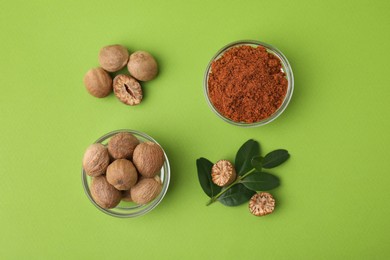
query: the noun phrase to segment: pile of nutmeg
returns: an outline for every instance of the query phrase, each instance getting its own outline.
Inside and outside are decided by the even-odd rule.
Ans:
[[[108,209],[116,207],[122,200],[135,202],[136,204],[143,205],[155,199],[162,192],[162,182],[158,175],[164,163],[164,153],[162,149],[158,144],[151,142],[140,142],[133,134],[126,132],[120,132],[111,137],[106,146],[100,143],[95,143],[89,146],[86,151],[83,158],[83,170],[92,178],[90,186],[90,191],[93,199],[100,207]]]
[[[102,98],[108,96],[113,91],[117,98],[124,104],[133,106],[138,104],[142,101],[143,95],[142,89],[139,81],[149,81],[156,77],[158,70],[157,62],[150,53],[143,51],[137,51],[129,55],[128,49],[121,45],[110,45],[102,48],[99,53],[99,58],[100,67],[90,69],[86,74],[84,78],[84,84],[88,92],[95,97]],[[111,73],[117,72],[126,66],[130,74],[118,74],[112,79]]]

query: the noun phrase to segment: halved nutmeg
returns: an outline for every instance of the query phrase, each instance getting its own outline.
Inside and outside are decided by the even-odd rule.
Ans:
[[[263,216],[269,214],[270,214],[274,211],[275,205],[275,201],[273,197],[270,193],[264,192],[263,192],[253,195],[249,202],[249,209],[252,214],[256,216]]]
[[[221,186],[225,186],[231,184],[236,178],[236,172],[234,167],[230,161],[226,160],[221,160],[217,162],[217,163],[213,165],[211,174],[212,176],[212,180],[216,185]]]
[[[114,78],[113,83],[113,87],[114,93],[119,100],[123,103],[131,106],[139,104],[142,100],[143,96],[142,89],[140,83],[135,79],[128,75],[120,74]]]

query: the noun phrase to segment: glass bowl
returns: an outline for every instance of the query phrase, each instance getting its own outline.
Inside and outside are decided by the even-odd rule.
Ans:
[[[287,59],[283,54],[283,53],[276,48],[268,44],[259,41],[249,40],[244,40],[231,43],[225,46],[216,53],[209,62],[205,72],[204,79],[204,93],[209,106],[215,114],[223,120],[233,125],[244,127],[256,127],[264,125],[269,123],[276,119],[286,108],[291,98],[293,92],[294,86],[294,82],[293,73],[290,65]],[[282,70],[285,74],[288,81],[287,91],[284,99],[280,107],[269,117],[259,121],[253,123],[237,122],[230,119],[221,114],[214,106],[211,101],[208,94],[208,84],[209,76],[211,72],[211,66],[213,61],[217,60],[228,50],[234,47],[240,46],[245,45],[255,47],[262,46],[270,53],[274,55],[280,59],[282,66]]]
[[[127,202],[122,200],[115,208],[110,209],[106,209],[99,206],[93,199],[89,188],[92,178],[88,175],[87,175],[82,166],[82,183],[86,194],[91,203],[97,207],[101,211],[109,215],[116,217],[127,218],[141,216],[151,211],[160,203],[167,192],[170,180],[170,168],[168,158],[164,150],[163,149],[165,159],[164,164],[160,171],[158,175],[162,182],[162,190],[160,194],[152,201],[147,204],[143,205],[138,205],[132,202]],[[144,133],[137,131],[125,129],[113,131],[104,135],[95,141],[95,143],[100,143],[106,146],[110,138],[116,134],[122,132],[127,132],[133,134],[140,142],[144,142],[149,141],[158,144],[153,138]]]

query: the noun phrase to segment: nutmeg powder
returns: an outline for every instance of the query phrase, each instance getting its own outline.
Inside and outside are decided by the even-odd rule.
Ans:
[[[263,46],[254,47],[247,45],[243,45],[229,49],[218,59],[212,62],[211,67],[211,72],[208,79],[208,94],[211,102],[219,113],[228,118],[236,122],[254,123],[270,117],[281,105],[285,97],[287,90],[288,82],[283,71],[280,59],[266,50]]]

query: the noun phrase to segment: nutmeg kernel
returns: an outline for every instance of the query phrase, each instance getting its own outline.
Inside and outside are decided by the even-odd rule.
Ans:
[[[158,175],[153,178],[142,178],[136,185],[132,187],[130,191],[132,200],[136,203],[140,205],[146,204],[147,203],[153,200],[161,193],[162,189],[162,184],[161,180]]]
[[[111,138],[108,143],[108,151],[111,156],[115,159],[124,159],[122,158],[130,159],[132,158],[134,150],[139,143],[139,141],[135,136],[130,133],[124,132],[120,132],[111,137]]]
[[[120,190],[127,190],[129,189],[136,184],[138,177],[137,171],[132,162],[126,159],[117,159],[108,166],[106,175],[107,181],[117,189]]]
[[[83,80],[87,91],[93,96],[97,97],[98,98],[103,98],[107,96],[112,92],[113,87],[113,81],[111,77],[106,71],[99,67],[97,68],[93,68],[88,71],[85,75]]]
[[[128,51],[124,46],[116,44],[115,45],[111,45],[107,46],[104,47],[100,50],[98,59],[100,64],[103,69],[109,72],[114,72],[118,71],[126,65],[129,57],[129,55]]]
[[[94,201],[101,207],[107,209],[116,207],[119,203],[122,197],[121,192],[116,189],[112,185],[107,182],[106,177],[102,175],[102,176],[93,177],[91,182],[90,189],[91,194]]]
[[[158,66],[156,61],[153,56],[149,53],[145,51],[137,51],[130,55],[129,60],[127,66],[128,70],[132,76],[138,80],[143,81],[147,81],[151,80],[157,76],[158,72]]]
[[[262,192],[254,195],[252,197],[249,202],[249,209],[252,214],[256,216],[263,216],[269,214],[270,214],[274,211],[275,205],[275,201],[273,197],[270,193],[266,192]]]
[[[84,170],[88,175],[93,177],[98,176],[104,174],[109,164],[109,156],[107,148],[103,145],[99,143],[95,143],[95,144],[90,145],[86,150],[84,154],[83,161],[83,168]]]
[[[150,178],[156,176],[161,169],[164,163],[164,153],[162,149],[158,144],[151,142],[145,142],[141,143],[135,148],[133,156],[133,162],[137,169],[140,174],[145,177]]]
[[[217,185],[222,187],[230,184],[233,183],[236,178],[236,172],[234,167],[230,161],[226,160],[219,160],[218,162],[213,165],[211,174],[212,176],[212,181]]]

